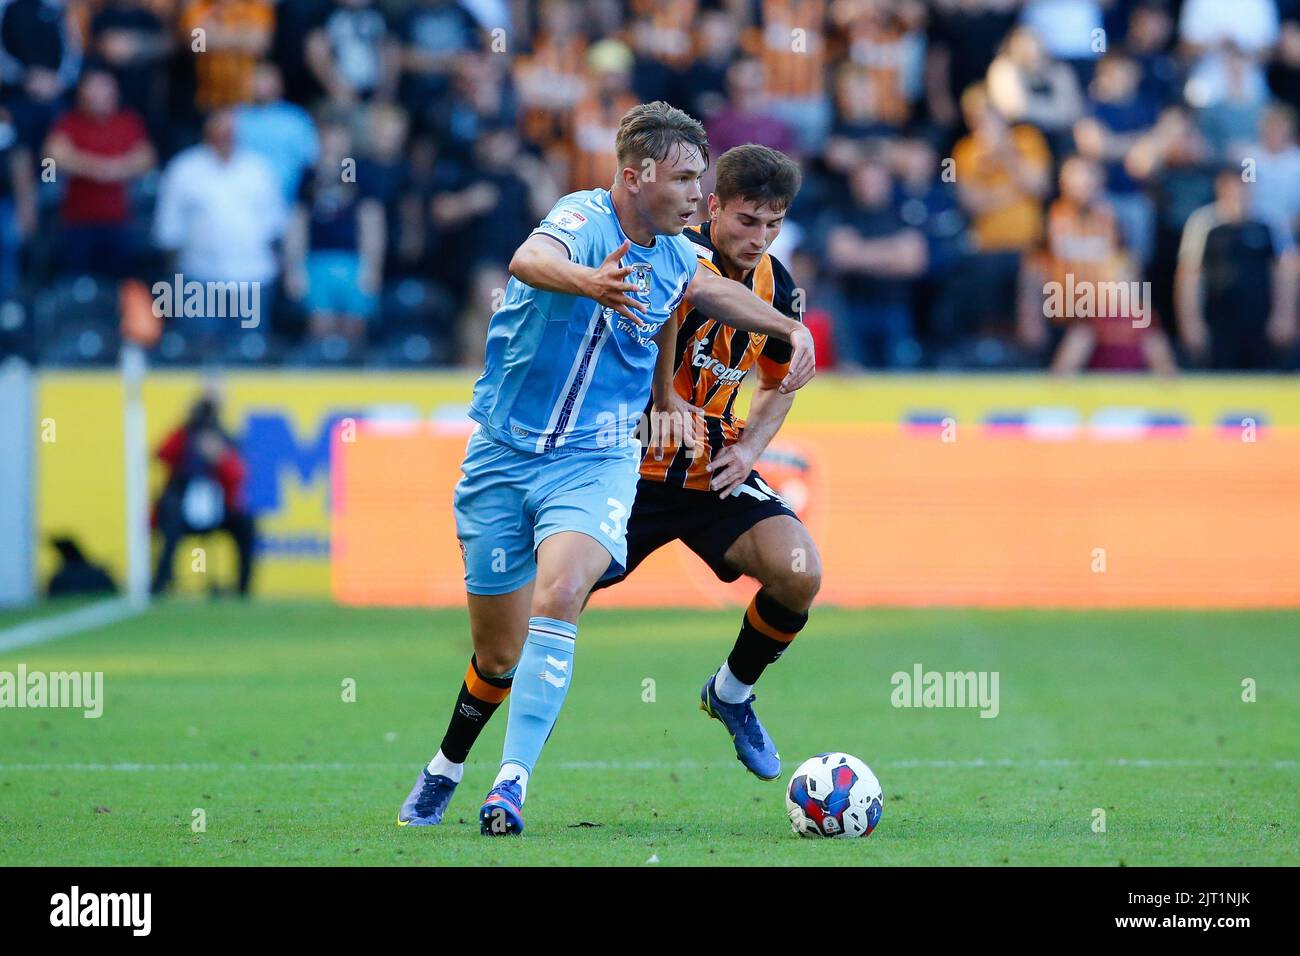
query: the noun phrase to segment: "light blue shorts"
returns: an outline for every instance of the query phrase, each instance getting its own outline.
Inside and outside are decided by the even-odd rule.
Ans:
[[[321,312],[348,315],[369,320],[375,312],[376,297],[362,290],[360,286],[361,267],[359,254],[338,250],[323,250],[308,254],[306,265],[308,285],[304,299],[307,310],[312,313]]]
[[[626,526],[634,501],[639,474],[640,455],[637,441],[596,451],[559,449],[545,454],[529,453],[494,440],[478,427],[468,441],[461,477],[454,492],[454,513],[466,569],[466,588],[472,595],[508,594],[536,577],[536,549],[544,539],[557,532],[576,531],[584,533],[601,543],[611,556],[610,572],[623,570],[627,557]]]

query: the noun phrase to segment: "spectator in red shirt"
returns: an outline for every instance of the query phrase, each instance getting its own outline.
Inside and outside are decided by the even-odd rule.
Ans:
[[[764,68],[758,60],[745,58],[734,62],[727,72],[728,101],[708,119],[707,127],[711,151],[718,155],[734,146],[749,143],[757,143],[792,154],[797,150],[794,131],[773,111],[764,89]]]
[[[68,274],[102,274],[118,279],[133,272],[135,241],[131,231],[128,184],[155,166],[155,154],[141,119],[132,111],[120,108],[116,79],[106,70],[94,68],[84,71],[78,89],[76,106],[54,123],[45,145],[45,154],[53,159],[56,178],[66,184],[61,210],[61,269]]]
[[[1061,340],[1051,364],[1051,371],[1063,376],[1083,371],[1151,371],[1161,375],[1176,375],[1177,365],[1171,345],[1149,303],[1130,296],[1129,308],[1111,312],[1106,304],[1101,305],[1093,316],[1080,318],[1071,323]],[[1113,279],[1136,288],[1141,272],[1132,254],[1120,252],[1115,254],[1108,267]]]
[[[244,500],[244,486],[247,468],[235,442],[221,426],[216,398],[206,395],[194,405],[185,424],[173,431],[160,446],[157,457],[168,466],[168,478],[154,512],[154,523],[164,538],[150,591],[156,595],[164,593],[170,585],[175,553],[181,539],[187,535],[223,530],[231,534],[238,552],[238,591],[241,596],[247,596],[251,577],[255,527]]]

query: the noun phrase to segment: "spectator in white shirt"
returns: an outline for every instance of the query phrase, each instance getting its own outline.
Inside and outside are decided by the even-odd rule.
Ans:
[[[1245,53],[1257,58],[1277,41],[1279,29],[1278,11],[1274,0],[1187,0],[1182,8],[1179,24],[1179,39],[1196,53],[1222,48],[1230,44]]]
[[[180,273],[183,282],[197,281],[201,283],[247,282],[257,284],[261,322],[269,317],[273,288],[280,271],[275,244],[286,228],[287,211],[277,176],[265,159],[253,152],[235,148],[233,116],[228,109],[213,112],[204,125],[203,142],[178,154],[165,168],[159,188],[153,231],[154,243],[163,251],[174,254],[174,273]],[[189,324],[208,333],[240,326],[238,322],[223,316],[204,316],[205,321]]]
[[[1274,0],[1186,0],[1179,21],[1179,38],[1192,64],[1184,90],[1184,96],[1188,104],[1201,111],[1200,122],[1221,157],[1232,141],[1254,130],[1267,97],[1267,85],[1263,64],[1279,36],[1278,12]]]
[[[1031,123],[1047,135],[1057,150],[1066,151],[1073,144],[1066,141],[1074,123],[1082,115],[1084,103],[1076,75],[1070,67],[1051,58],[1037,34],[1030,28],[1022,26],[1014,29],[988,71],[988,94],[993,106],[1011,123]]]
[[[1093,61],[1105,50],[1104,44],[1097,42],[1104,38],[1101,4],[1096,0],[1027,0],[1021,18],[1021,23],[1034,31],[1045,46],[1049,56],[1062,61]]]
[[[1251,194],[1253,211],[1260,215],[1270,215],[1282,221],[1295,237],[1300,223],[1300,147],[1296,143],[1296,115],[1288,105],[1276,103],[1265,111],[1260,127],[1258,142],[1244,148],[1240,159],[1253,161],[1255,187]],[[1242,166],[1244,171],[1250,170],[1250,164]]]

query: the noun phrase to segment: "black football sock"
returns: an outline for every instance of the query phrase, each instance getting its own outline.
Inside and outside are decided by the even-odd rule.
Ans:
[[[492,677],[483,674],[478,668],[476,657],[472,656],[449,724],[439,749],[444,757],[454,763],[463,763],[479,735],[501,703],[505,700],[511,690],[512,676]]]
[[[767,666],[779,658],[808,620],[808,614],[792,610],[779,603],[766,589],[760,589],[746,610],[738,636],[727,660],[728,667],[736,679],[747,685],[755,684]]]

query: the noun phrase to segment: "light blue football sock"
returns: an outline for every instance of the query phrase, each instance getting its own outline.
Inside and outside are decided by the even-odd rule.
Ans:
[[[571,683],[577,628],[575,624],[544,617],[531,617],[529,621],[529,631],[516,671],[511,692],[502,764],[517,764],[531,774],[543,747],[555,724]]]

